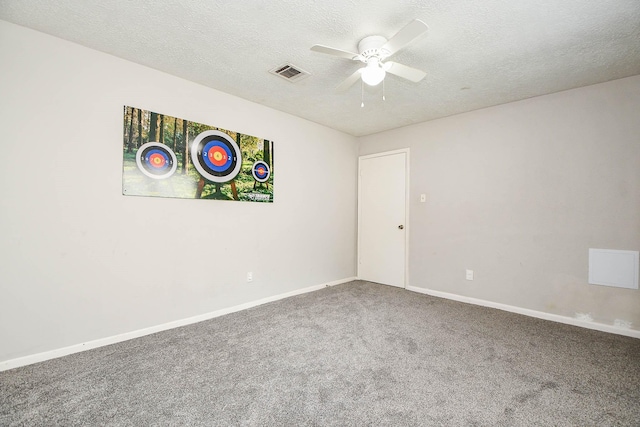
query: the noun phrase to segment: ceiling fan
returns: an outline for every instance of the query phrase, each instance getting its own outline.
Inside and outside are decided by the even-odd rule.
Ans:
[[[416,18],[388,40],[384,37],[375,35],[366,37],[359,42],[358,47],[359,54],[322,45],[315,45],[310,48],[313,51],[362,62],[366,65],[358,69],[335,89],[340,92],[345,91],[360,79],[369,86],[374,86],[383,81],[387,72],[414,82],[418,82],[426,76],[426,72],[394,62],[385,60],[420,36],[427,32],[429,26]]]

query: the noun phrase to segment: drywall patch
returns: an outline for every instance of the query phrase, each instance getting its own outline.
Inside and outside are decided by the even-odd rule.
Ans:
[[[593,322],[593,319],[591,315],[587,313],[576,313],[575,316],[576,319],[582,321],[589,322]]]
[[[632,325],[632,322],[621,319],[615,319],[613,325],[618,328],[625,329],[631,329]]]

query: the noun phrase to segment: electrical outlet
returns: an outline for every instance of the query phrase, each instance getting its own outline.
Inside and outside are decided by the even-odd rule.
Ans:
[[[246,278],[247,282],[252,282],[253,278],[253,276],[252,272],[247,272],[247,274]]]
[[[468,270],[467,268],[466,273],[466,280],[470,280],[470,281],[474,280],[474,274],[473,270]]]

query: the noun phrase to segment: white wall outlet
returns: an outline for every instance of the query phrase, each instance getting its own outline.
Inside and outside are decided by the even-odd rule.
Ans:
[[[252,272],[247,272],[247,274],[246,278],[247,282],[252,282],[253,278],[253,276]]]
[[[474,280],[474,271],[472,270],[467,269],[466,272],[466,280]]]
[[[420,202],[422,202],[422,203],[426,202],[426,194],[421,194],[420,197]]]

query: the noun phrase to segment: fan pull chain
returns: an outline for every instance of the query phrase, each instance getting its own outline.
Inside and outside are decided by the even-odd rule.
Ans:
[[[384,101],[386,100],[385,95],[385,83],[383,78],[382,85],[382,100]]]
[[[364,83],[361,79],[361,108],[365,107],[364,106],[364,99],[363,101],[364,95]]]

